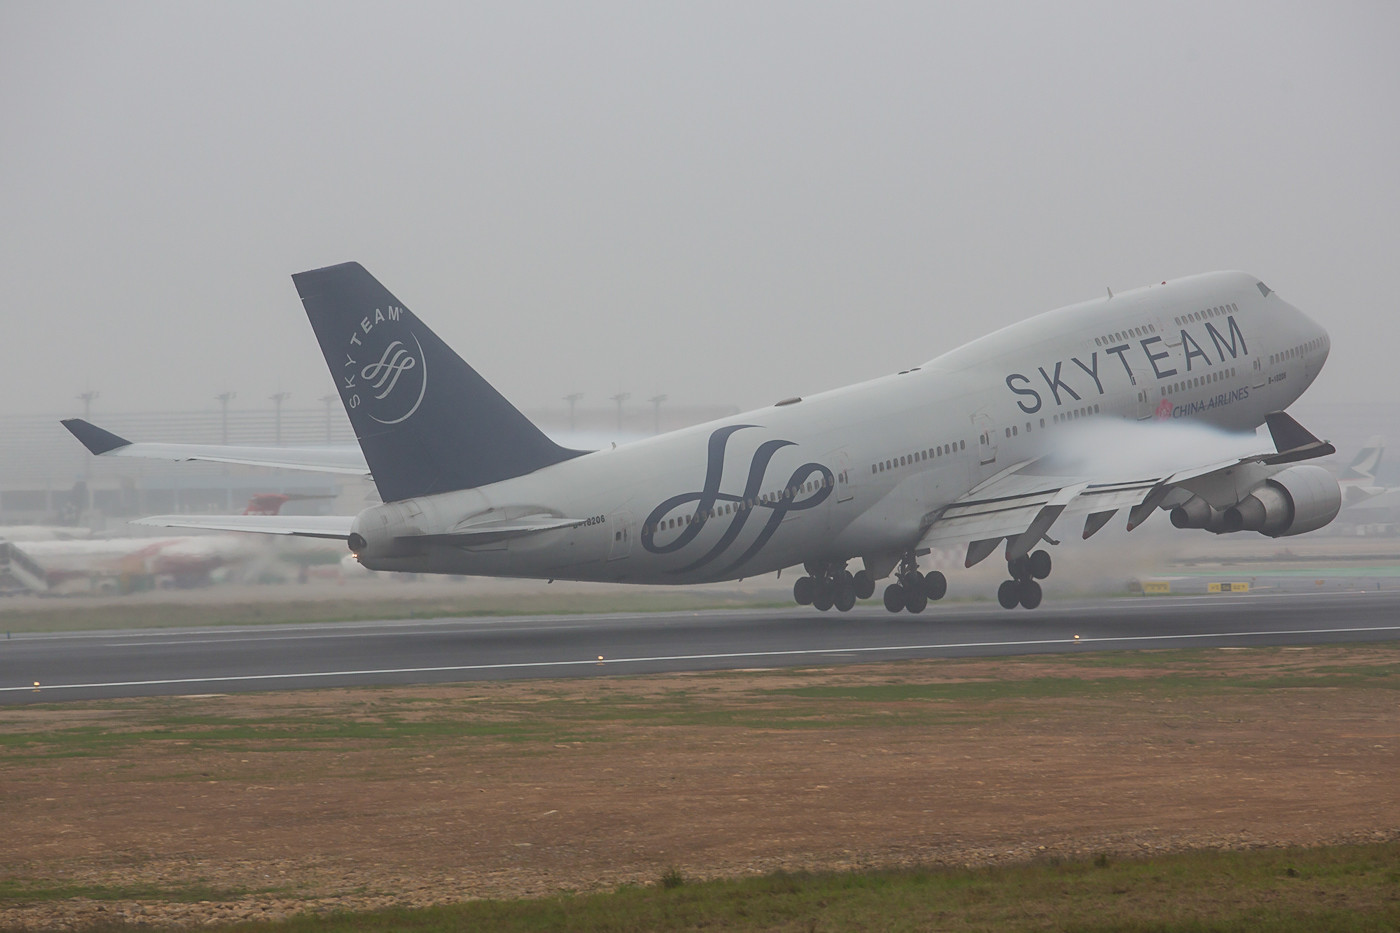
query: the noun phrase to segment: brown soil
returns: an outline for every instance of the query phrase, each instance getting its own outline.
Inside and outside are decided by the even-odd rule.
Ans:
[[[820,670],[478,684],[123,701],[0,710],[0,733],[13,738],[90,727],[109,735],[160,728],[165,734],[59,756],[60,745],[0,746],[0,878],[34,886],[205,885],[228,893],[206,902],[178,903],[159,898],[0,900],[0,927],[59,929],[100,919],[190,923],[277,916],[303,910],[426,904],[653,883],[672,866],[691,878],[792,870],[928,864],[980,864],[1054,857],[1383,840],[1400,836],[1400,730],[1393,682],[1400,645],[1201,653],[1165,665],[1159,656],[911,662]],[[898,693],[849,696],[857,688],[1026,680],[1006,697]],[[329,738],[297,730],[316,724],[395,723],[441,724],[407,741],[383,733]],[[811,688],[835,688],[846,696],[813,696]],[[1185,674],[1195,686],[1161,678]]]

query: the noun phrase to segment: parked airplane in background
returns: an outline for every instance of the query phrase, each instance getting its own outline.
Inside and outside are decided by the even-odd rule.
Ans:
[[[1366,443],[1339,476],[1339,482],[1342,488],[1344,507],[1349,508],[1366,502],[1390,491],[1386,487],[1378,485],[1376,477],[1384,453],[1384,440],[1380,435],[1369,437]]]
[[[90,528],[64,525],[2,525],[0,529],[0,540],[15,542],[62,541],[90,538],[92,533]]]
[[[943,573],[918,571],[918,558],[936,545],[965,544],[968,567],[1002,549],[1009,573],[997,596],[1004,607],[1039,605],[1052,560],[1040,545],[1063,518],[1082,515],[1085,539],[1125,508],[1130,530],[1163,508],[1177,527],[1281,536],[1307,532],[1330,523],[1342,503],[1338,483],[1324,468],[1297,462],[1336,452],[1281,412],[1314,380],[1331,347],[1325,331],[1253,276],[1238,272],[1206,273],[1062,308],[1002,329],[907,371],[592,453],[552,442],[356,262],[292,276],[326,359],[383,502],[352,516],[164,516],[141,520],[148,524],[340,538],[369,569],[659,584],[722,581],[803,566],[793,591],[797,603],[847,610],[893,573],[882,597],[888,610],[918,612],[947,591]],[[95,455],[171,457],[351,471],[344,459],[319,465],[309,452],[132,443],[81,420],[63,422]],[[1250,431],[1267,422],[1275,450],[1225,457],[1174,441],[1149,464],[1131,461],[1165,422]]]
[[[0,590],[48,593],[78,580],[96,588],[118,589],[147,588],[162,580],[182,588],[208,584],[211,574],[223,568],[271,559],[271,554],[245,535],[214,534],[92,538],[88,529],[66,529],[83,535],[35,534],[27,538],[0,534]],[[276,516],[287,501],[325,497],[261,492],[251,497],[242,515]]]
[[[1377,477],[1384,454],[1384,439],[1379,436],[1372,436],[1346,468],[1340,472],[1339,480],[1343,495],[1343,519],[1354,525],[1378,526],[1382,529],[1393,530],[1400,518],[1400,487],[1383,485]]]

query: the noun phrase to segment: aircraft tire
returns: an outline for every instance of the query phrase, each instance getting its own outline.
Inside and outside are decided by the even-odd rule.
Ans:
[[[843,584],[837,586],[834,598],[834,605],[837,610],[841,612],[848,612],[853,608],[856,602],[856,594],[853,586]]]
[[[932,571],[924,576],[924,591],[929,601],[938,601],[947,594],[947,582],[946,577],[941,571]]]
[[[1013,580],[1002,581],[998,589],[998,601],[1003,609],[1014,609],[1020,602],[1020,589],[1017,581]]]
[[[885,607],[889,612],[896,613],[902,611],[905,607],[905,600],[903,587],[898,583],[892,583],[885,588],[883,599]]]
[[[1029,566],[1030,576],[1038,581],[1049,577],[1052,567],[1051,555],[1046,550],[1037,550],[1029,556]]]
[[[852,579],[855,596],[859,599],[868,599],[873,595],[875,588],[875,581],[871,574],[865,570],[860,570],[853,575]]]
[[[802,576],[793,585],[793,598],[798,605],[812,605],[817,582],[810,576]]]
[[[922,613],[927,606],[928,599],[923,589],[921,584],[919,589],[909,588],[905,588],[904,592],[905,602],[905,608],[912,614]]]
[[[1029,579],[1031,575],[1030,570],[1030,562],[1027,557],[1022,556],[1008,562],[1008,571],[1013,580],[1020,580]]]
[[[1018,583],[1019,597],[1019,602],[1025,609],[1034,609],[1040,605],[1043,595],[1041,586],[1034,580],[1026,580]]]
[[[812,603],[813,607],[820,611],[824,612],[830,610],[834,604],[834,594],[832,590],[824,588],[819,588],[815,594]]]

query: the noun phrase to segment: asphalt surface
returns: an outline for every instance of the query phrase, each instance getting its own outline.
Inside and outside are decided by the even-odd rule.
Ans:
[[[82,699],[296,689],[335,686],[446,683],[505,679],[807,666],[908,659],[1141,649],[1322,644],[1400,640],[1400,590],[1274,595],[1249,594],[1124,598],[1049,604],[1031,612],[983,605],[932,605],[923,615],[891,614],[878,606],[863,606],[848,614],[807,609],[423,620],[208,629],[116,631],[57,634],[17,634],[0,642],[0,704],[48,703]]]

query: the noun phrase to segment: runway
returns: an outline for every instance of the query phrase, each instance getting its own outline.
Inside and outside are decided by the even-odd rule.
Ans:
[[[786,666],[814,666],[904,659],[1146,649],[1319,644],[1400,640],[1400,591],[1273,595],[1235,594],[1192,597],[1107,599],[1047,605],[1031,612],[981,605],[935,605],[921,615],[892,614],[874,605],[843,614],[806,609],[418,620],[284,626],[16,635],[0,642],[0,704],[43,703],[85,699],[300,689],[316,687],[443,683],[504,679],[726,670]]]

